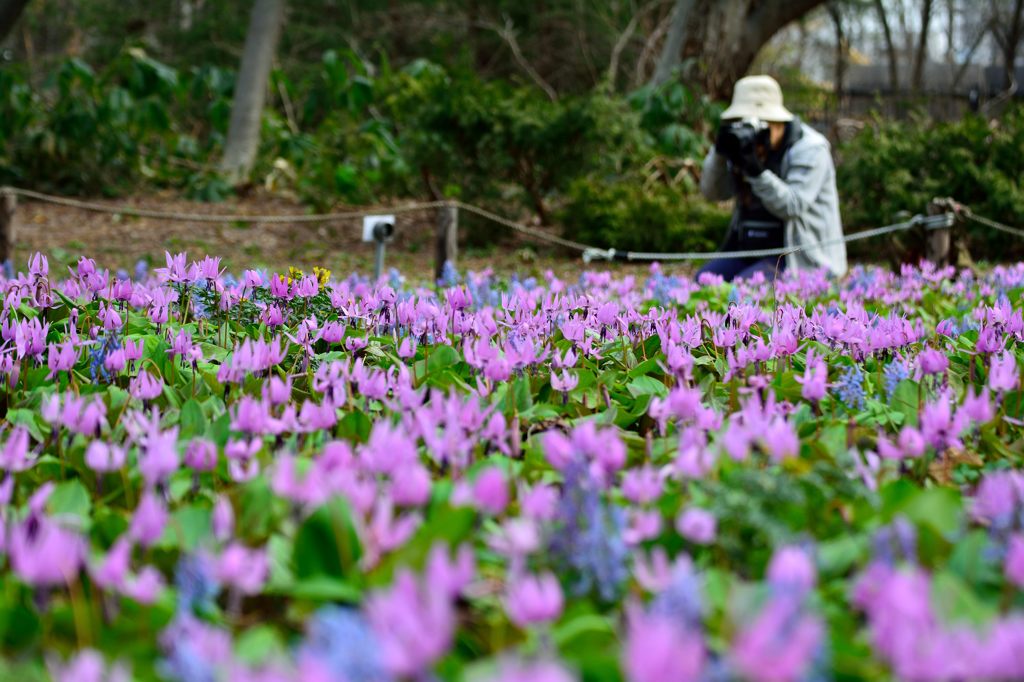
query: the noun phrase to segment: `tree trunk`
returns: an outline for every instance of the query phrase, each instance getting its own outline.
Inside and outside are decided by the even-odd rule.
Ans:
[[[1002,54],[1006,78],[1006,88],[1011,89],[1015,84],[1015,72],[1016,58],[1024,29],[1024,0],[1014,0],[1013,15],[1005,19],[1000,17],[996,24],[999,28],[995,32]]]
[[[687,82],[716,99],[729,99],[734,83],[745,74],[761,49],[779,30],[817,6],[824,4],[824,0],[693,0],[683,35],[681,55],[683,62],[688,62],[684,75]]]
[[[240,67],[235,85],[228,135],[223,158],[220,166],[221,170],[232,183],[238,184],[246,180],[253,166],[258,149],[262,114],[273,59],[284,18],[285,0],[256,0],[253,8]]]
[[[0,42],[1,44],[11,31],[28,3],[29,0],[0,0]]]
[[[662,85],[669,77],[673,69],[680,63],[681,53],[689,16],[694,4],[694,0],[676,0],[673,7],[670,27],[654,72],[649,82],[653,86]]]
[[[923,0],[921,13],[920,28],[916,50],[912,80],[912,87],[915,92],[921,91],[923,83],[924,67],[927,60],[927,52],[928,36],[932,12],[933,0]]]
[[[891,92],[895,94],[899,91],[899,83],[898,60],[897,53],[887,13],[882,0],[875,0],[875,5],[882,28],[885,42],[888,61],[890,88]]]
[[[837,100],[841,104],[845,88],[845,77],[847,57],[847,39],[845,35],[842,16],[835,1],[828,3],[827,9],[833,24],[835,36],[834,90]]]
[[[957,9],[955,0],[947,0],[947,15],[946,46],[946,51],[945,60],[947,65],[953,65],[955,62],[955,47],[956,19]]]

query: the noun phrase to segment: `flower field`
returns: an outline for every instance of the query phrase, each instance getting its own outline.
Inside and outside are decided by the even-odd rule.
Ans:
[[[388,280],[332,279],[328,271],[226,274],[217,259],[167,255],[166,268],[111,273],[84,257],[70,272],[52,272],[38,253],[16,277],[2,279],[0,481],[0,678],[23,680],[339,681],[434,680],[696,682],[850,680],[1024,680],[1024,322],[1024,264],[977,271],[858,268],[838,283],[814,272],[734,285],[667,276],[655,266],[643,277],[587,271],[577,281],[512,279],[449,270],[437,289],[415,287],[393,272]]]

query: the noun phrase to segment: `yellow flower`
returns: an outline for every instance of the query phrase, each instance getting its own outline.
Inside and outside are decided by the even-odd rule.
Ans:
[[[331,274],[330,270],[316,266],[313,266],[313,273],[316,278],[321,286],[325,286],[329,280]]]

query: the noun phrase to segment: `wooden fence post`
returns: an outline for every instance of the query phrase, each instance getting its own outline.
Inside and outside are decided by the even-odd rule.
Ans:
[[[7,187],[2,187],[0,191],[0,264],[13,260],[13,256],[16,236],[16,219],[17,195]]]
[[[951,254],[952,236],[950,227],[945,227],[928,231],[925,236],[925,258],[939,268],[951,263]],[[939,215],[953,210],[952,200],[944,198],[935,198],[929,204],[927,210],[928,215]]]
[[[445,263],[450,262],[454,267],[457,259],[458,209],[456,203],[447,203],[438,209],[438,215],[435,260],[435,280],[441,279]]]

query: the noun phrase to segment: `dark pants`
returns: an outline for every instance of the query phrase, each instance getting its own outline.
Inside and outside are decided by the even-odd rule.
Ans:
[[[775,256],[761,259],[747,258],[723,258],[709,261],[698,270],[697,277],[701,274],[706,272],[722,276],[729,283],[735,279],[748,279],[758,272],[764,273],[766,279],[770,281],[774,280],[777,273],[781,273],[785,268],[785,257]]]

